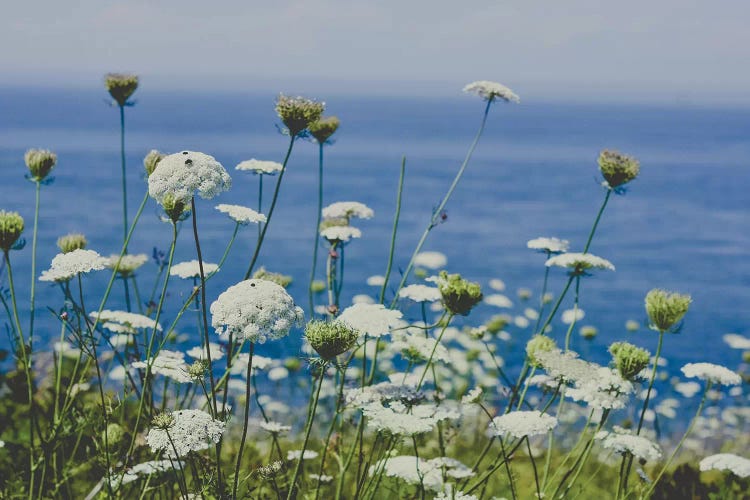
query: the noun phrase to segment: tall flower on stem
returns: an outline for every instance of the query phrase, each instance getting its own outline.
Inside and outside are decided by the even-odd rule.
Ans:
[[[125,150],[125,117],[124,108],[127,106],[133,106],[134,102],[129,100],[138,87],[138,76],[130,74],[110,73],[105,76],[105,86],[110,95],[118,106],[120,114],[120,148],[123,198],[123,242],[127,239],[128,227],[127,200],[126,165]]]

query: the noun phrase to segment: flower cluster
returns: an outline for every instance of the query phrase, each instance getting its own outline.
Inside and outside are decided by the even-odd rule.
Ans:
[[[191,279],[200,278],[200,263],[196,260],[189,261],[183,262],[173,265],[170,269],[170,276],[177,276],[183,279]],[[219,268],[217,264],[203,262],[204,275],[208,276],[216,272]]]
[[[111,331],[118,333],[134,333],[139,329],[147,329],[161,331],[162,327],[153,319],[140,314],[123,311],[103,310],[98,314],[95,312],[90,313],[91,318],[98,321],[101,325]]]
[[[741,384],[742,380],[740,375],[723,366],[710,363],[689,363],[680,368],[686,377],[696,378],[714,383],[728,386]]]
[[[123,277],[129,277],[138,269],[148,261],[148,256],[145,254],[126,254],[121,256],[113,253],[106,261],[106,267],[109,269],[113,269],[117,268],[117,272]]]
[[[471,309],[475,306],[482,300],[483,296],[480,285],[476,283],[463,279],[459,274],[448,274],[445,270],[441,272],[436,280],[442,299],[443,303],[447,310],[453,314],[462,315],[467,316]]]
[[[564,254],[552,256],[544,263],[548,267],[556,266],[571,269],[570,274],[576,276],[584,275],[588,270],[592,269],[615,270],[614,265],[606,259],[587,253],[564,253]]]
[[[745,478],[750,477],[750,459],[745,458],[734,454],[726,453],[721,453],[706,457],[700,461],[699,465],[700,471],[719,470],[727,470],[741,478]]]
[[[345,323],[337,320],[330,321],[312,320],[305,327],[304,337],[310,344],[315,351],[325,360],[330,360],[347,351],[354,346],[360,335],[360,333]]]
[[[241,171],[248,171],[254,174],[265,175],[275,175],[283,169],[283,165],[280,163],[272,161],[253,159],[241,161],[234,169]]]
[[[279,117],[287,128],[290,136],[296,136],[303,132],[310,124],[320,120],[325,107],[324,103],[301,97],[292,97],[280,94],[276,103],[276,111]]]
[[[519,103],[520,99],[511,89],[499,83],[485,80],[476,81],[466,85],[463,89],[464,92],[469,93],[473,93],[486,100],[491,101],[497,99],[502,100],[506,102]]]
[[[369,304],[359,303],[351,306],[342,311],[338,318],[338,320],[349,325],[352,328],[371,337],[379,337],[389,333],[394,328],[401,325],[401,319],[403,315],[400,311],[388,309],[381,304]]]
[[[128,102],[129,99],[138,87],[138,75],[115,73],[110,73],[105,76],[105,86],[107,90],[120,107],[125,106]]]
[[[564,253],[568,251],[569,247],[569,241],[551,237],[540,237],[527,241],[527,248],[552,254]]]
[[[650,290],[645,298],[645,307],[653,329],[663,332],[673,331],[674,332],[678,330],[680,322],[687,312],[692,301],[690,295],[683,294],[657,289]]]
[[[310,133],[316,140],[320,144],[325,144],[336,131],[340,125],[340,120],[334,116],[323,117],[316,121],[309,124],[308,129]]]
[[[496,435],[501,437],[507,434],[519,439],[526,436],[533,436],[547,433],[556,427],[558,422],[556,418],[542,413],[535,410],[529,411],[516,411],[494,418],[490,424],[490,430]]]
[[[637,159],[614,151],[605,150],[600,153],[598,160],[599,168],[606,181],[607,185],[610,189],[616,189],[633,180],[637,177],[640,171],[640,165]]]
[[[332,203],[322,209],[322,215],[324,219],[341,218],[352,219],[350,218],[371,219],[374,215],[374,211],[366,205],[362,203],[354,201],[344,201]]]
[[[227,191],[231,186],[231,178],[222,165],[211,156],[203,153],[190,151],[184,151],[166,156],[159,161],[155,169],[148,178],[149,195],[166,208],[165,204],[189,205],[196,191],[204,200],[213,198],[223,191]]]
[[[233,220],[239,224],[246,225],[250,223],[265,223],[267,220],[266,216],[250,208],[241,205],[219,204],[215,208],[219,211],[226,214]]]
[[[440,300],[442,296],[438,288],[419,284],[414,284],[403,287],[399,292],[399,297],[409,299],[416,302],[434,302]]]
[[[172,423],[165,428],[154,427],[149,432],[146,438],[147,443],[153,452],[164,452],[167,457],[174,459],[184,457],[192,451],[198,451],[206,449],[213,443],[218,443],[225,429],[225,423],[214,419],[207,413],[200,410],[179,410],[171,413]]]
[[[92,250],[77,249],[71,252],[57,254],[53,259],[49,270],[43,271],[39,279],[41,281],[47,281],[62,282],[67,281],[80,274],[105,269],[108,260]]]
[[[184,353],[162,349],[156,356],[147,361],[137,361],[132,363],[132,367],[139,369],[146,369],[150,366],[150,370],[152,374],[165,376],[179,383],[188,383],[193,380],[189,372],[189,365],[185,362]]]
[[[85,249],[88,243],[86,236],[80,233],[69,233],[58,238],[57,243],[58,248],[60,249],[62,253],[69,253],[75,250],[81,249]]]
[[[43,181],[54,167],[57,160],[57,155],[49,150],[37,149],[28,149],[25,154],[24,157],[26,165],[29,170],[32,181],[38,182]]]
[[[2,210],[0,212],[0,247],[4,252],[8,252],[18,240],[24,228],[24,219],[16,212],[10,212]]]
[[[616,453],[622,455],[629,454],[640,460],[654,462],[660,459],[662,455],[662,451],[658,445],[645,437],[632,434],[620,428],[615,428],[613,432],[605,431],[600,431],[595,438],[601,440],[603,447]]]

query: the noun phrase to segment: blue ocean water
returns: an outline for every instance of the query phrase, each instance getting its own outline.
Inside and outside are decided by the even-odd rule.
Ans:
[[[462,182],[447,207],[447,220],[432,232],[424,249],[441,251],[448,256],[448,269],[486,285],[491,277],[504,279],[517,315],[526,307],[514,294],[519,287],[529,287],[538,295],[544,270],[543,256],[527,250],[525,241],[541,235],[570,239],[573,251],[581,249],[605,193],[598,182],[596,160],[599,150],[612,147],[640,158],[643,170],[624,196],[612,197],[590,251],[614,262],[617,272],[598,272],[584,280],[581,291],[582,323],[598,326],[600,334],[587,346],[577,337],[573,345],[604,361],[608,343],[624,338],[654,350],[657,336],[647,329],[627,334],[624,325],[629,318],[645,322],[643,299],[649,288],[662,287],[692,294],[694,301],[680,334],[667,339],[665,352],[673,371],[686,362],[708,361],[737,367],[741,356],[721,342],[722,333],[747,333],[750,322],[750,229],[748,188],[750,184],[750,109],[530,102],[519,105],[494,105],[483,137]],[[366,277],[385,271],[401,156],[406,155],[406,181],[393,278],[396,282],[434,208],[447,189],[479,124],[484,103],[467,95],[454,98],[339,97],[326,95],[327,112],[342,118],[335,144],[326,148],[325,201],[356,200],[368,204],[377,213],[373,220],[358,222],[364,236],[347,246],[344,306],[354,294],[378,292],[365,284]],[[19,296],[28,296],[34,186],[24,179],[23,151],[31,147],[50,148],[59,154],[54,183],[43,188],[39,233],[38,272],[49,267],[57,237],[71,231],[85,232],[92,248],[106,255],[120,250],[121,219],[118,111],[107,105],[105,91],[16,89],[0,89],[0,209],[19,211],[27,220],[27,248],[12,255]],[[137,105],[126,110],[129,203],[131,218],[147,190],[141,159],[152,148],[170,152],[187,149],[209,152],[231,170],[234,188],[214,201],[198,201],[198,222],[206,261],[218,262],[234,224],[212,207],[217,203],[257,204],[257,177],[232,170],[239,161],[253,157],[281,161],[288,139],[277,131],[272,95],[160,93],[143,88],[136,93]],[[259,264],[295,277],[290,293],[306,308],[306,288],[314,232],[318,146],[300,141],[295,147]],[[244,228],[231,252],[226,267],[208,284],[208,301],[242,278],[255,243],[256,228]],[[156,204],[150,200],[129,248],[132,253],[168,250],[170,227],[159,220]],[[59,326],[48,309],[62,307],[62,294],[53,285],[38,283],[37,334],[46,341],[56,340]],[[90,309],[96,308],[108,275],[102,272],[84,278]],[[189,293],[193,283],[175,281],[163,322],[172,321],[181,295]],[[189,225],[180,234],[176,261],[196,258]],[[296,354],[300,341],[292,338],[260,347],[262,353]],[[466,322],[475,325],[501,310],[482,304]],[[560,292],[566,278],[562,270],[553,270],[549,291]],[[140,292],[146,296],[153,285],[151,274],[141,271]],[[183,320],[177,331],[195,335],[195,320]],[[123,308],[121,291],[118,286],[108,307]],[[553,325],[559,337],[565,330],[558,320]],[[272,181],[266,183],[265,201],[270,199]],[[524,343],[525,335],[519,331],[517,345]]]

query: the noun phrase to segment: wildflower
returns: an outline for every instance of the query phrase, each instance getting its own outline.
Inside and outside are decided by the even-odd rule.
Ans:
[[[576,381],[575,386],[567,389],[565,395],[577,401],[584,401],[590,408],[605,409],[619,409],[624,408],[627,402],[627,397],[634,392],[634,385],[620,376],[618,372],[606,367],[598,367],[592,363],[592,368],[587,378]]]
[[[292,461],[298,460],[304,456],[304,460],[311,460],[316,458],[320,455],[318,453],[312,450],[305,450],[303,455],[302,450],[289,450],[287,454],[287,460]]]
[[[745,478],[750,476],[750,459],[745,458],[734,454],[726,453],[722,453],[709,456],[700,461],[699,465],[700,471],[719,470],[728,470],[732,473],[741,478]]]
[[[275,175],[283,169],[283,165],[280,163],[272,161],[268,161],[253,159],[240,162],[235,168],[236,170],[245,171],[249,171],[254,174],[265,175]]]
[[[14,245],[18,240],[24,228],[24,219],[16,212],[11,212],[0,210],[0,249],[7,253]]]
[[[96,321],[109,330],[116,333],[135,333],[137,329],[146,329],[162,331],[162,327],[154,320],[146,316],[140,314],[123,311],[102,310],[101,313],[92,312],[89,316]]]
[[[551,237],[540,237],[527,241],[527,248],[552,254],[566,253],[569,248],[569,241]]]
[[[200,381],[204,380],[209,368],[208,361],[202,359],[198,359],[192,363],[189,367],[187,371],[188,375],[192,381],[200,382]]]
[[[387,309],[383,304],[355,304],[343,310],[337,319],[347,324],[352,328],[372,337],[379,337],[389,333],[391,329],[401,324],[402,313],[400,311]]]
[[[596,438],[602,441],[602,446],[607,449],[621,455],[630,454],[642,461],[649,461],[654,462],[660,459],[662,455],[661,449],[658,445],[647,438],[627,433],[622,429],[616,428],[615,432],[601,431],[597,433]]]
[[[506,102],[519,103],[520,101],[519,97],[511,90],[507,87],[499,83],[485,80],[471,82],[463,88],[463,91],[467,93],[474,93],[485,100],[492,101],[496,99],[502,100]]]
[[[664,332],[671,331],[675,332],[678,328],[678,324],[687,312],[692,301],[690,295],[683,294],[657,289],[653,289],[645,296],[645,307],[651,323],[651,328]]]
[[[620,374],[627,380],[634,381],[642,371],[649,366],[650,352],[627,342],[616,342],[610,345],[609,350],[612,356],[612,360]]]
[[[268,465],[258,468],[258,473],[262,478],[267,480],[276,477],[283,469],[283,461],[275,461]]]
[[[517,291],[517,295],[520,300],[525,301],[529,300],[532,297],[533,293],[530,289],[526,288],[519,288]]]
[[[589,380],[594,367],[598,367],[598,365],[579,359],[578,354],[572,351],[568,351],[564,352],[556,348],[548,351],[538,349],[534,352],[536,360],[545,370],[551,377],[567,382],[574,382]]]
[[[638,330],[640,328],[640,324],[636,321],[631,319],[626,321],[625,326],[626,330],[630,332],[634,332]]]
[[[569,325],[582,319],[585,317],[585,311],[579,308],[573,309],[568,309],[562,312],[561,317],[561,321],[565,324]]]
[[[158,460],[154,461],[148,461],[133,466],[130,470],[131,473],[138,475],[151,475],[158,472],[164,472],[174,470],[179,470],[182,463],[180,462],[168,460]]]
[[[425,489],[438,493],[444,489],[443,470],[448,478],[460,479],[474,476],[474,472],[470,468],[457,460],[446,457],[442,457],[426,460],[413,456],[396,456],[379,460],[370,468],[369,473],[373,475],[382,470],[385,476],[397,478],[409,484],[416,485],[422,484]]]
[[[740,375],[723,366],[710,363],[689,363],[680,368],[686,377],[695,378],[727,386],[741,384],[742,380]]]
[[[689,382],[683,382],[675,384],[674,390],[679,393],[683,396],[687,398],[693,397],[700,391],[701,387],[697,382],[691,381]]]
[[[590,340],[597,336],[599,330],[595,326],[587,325],[583,325],[579,330],[580,335],[586,340]]]
[[[505,328],[510,322],[512,318],[506,314],[499,314],[491,317],[484,325],[489,333],[496,334]]]
[[[506,285],[503,280],[495,278],[489,280],[489,287],[494,290],[497,291],[501,292],[505,290],[506,289]]]
[[[79,249],[83,249],[87,246],[88,242],[84,234],[78,233],[69,233],[69,234],[61,236],[57,239],[57,245],[62,253],[69,253],[75,250]]]
[[[378,431],[388,432],[393,435],[404,436],[413,436],[430,432],[434,430],[438,423],[444,420],[456,420],[461,417],[458,411],[445,408],[433,403],[427,403],[411,406],[399,401],[391,401],[388,406],[381,404],[375,403],[362,407],[363,415],[368,418],[367,425]]]
[[[555,341],[551,338],[545,335],[537,334],[532,337],[528,342],[526,346],[526,353],[529,364],[534,367],[543,366],[537,357],[538,352],[548,352],[556,349]]]
[[[441,295],[438,288],[419,284],[413,284],[402,288],[399,292],[399,297],[409,299],[418,302],[433,302],[441,299]]]
[[[154,426],[149,432],[146,438],[147,443],[155,453],[161,451],[171,458],[185,457],[189,452],[203,450],[208,448],[211,442],[218,443],[224,431],[225,426],[224,422],[215,420],[207,413],[200,410],[178,410],[170,413],[174,421],[167,429]]]
[[[212,325],[220,335],[232,333],[236,339],[246,339],[252,342],[262,343],[269,339],[277,339],[286,336],[292,327],[301,323],[305,317],[302,309],[296,306],[292,298],[283,287],[270,281],[255,279],[248,279],[230,287],[211,304]]]
[[[385,277],[381,275],[374,275],[367,278],[366,283],[368,286],[381,287],[385,282]]]
[[[106,261],[105,266],[109,269],[115,269],[117,266],[117,272],[124,278],[131,276],[133,273],[148,261],[148,256],[145,254],[126,254],[121,257],[116,254],[112,254]]]
[[[189,214],[189,205],[183,200],[178,199],[175,195],[169,193],[164,196],[161,205],[169,219],[174,223],[184,220]]]
[[[186,354],[192,358],[197,359],[207,359],[207,352],[204,346],[196,346],[186,351]],[[223,350],[219,344],[213,342],[209,342],[209,348],[212,361],[213,360],[217,360],[223,358],[224,354]]]
[[[151,175],[154,171],[160,162],[166,155],[158,151],[159,150],[152,149],[144,158],[143,162],[144,168],[147,174],[147,177]]]
[[[291,431],[291,426],[284,425],[278,422],[272,421],[260,421],[260,427],[268,432],[272,434],[277,435]]]
[[[138,87],[138,76],[130,74],[110,73],[105,76],[105,86],[111,96],[117,103],[121,107],[125,106],[128,102],[129,99]]]
[[[426,337],[419,335],[404,333],[395,337],[391,346],[394,350],[402,352],[406,358],[415,361],[427,361],[432,355],[434,360],[449,363],[451,360],[447,349],[442,345],[438,343],[436,339]]]
[[[116,446],[121,443],[125,435],[125,429],[120,425],[116,423],[111,423],[107,425],[102,437],[106,439],[109,446],[111,447]]]
[[[204,200],[213,198],[223,191],[227,191],[231,186],[231,178],[222,165],[211,156],[200,152],[182,151],[182,152],[165,156],[159,163],[148,179],[149,195],[162,205],[167,201],[171,204],[181,203],[188,206],[196,191]]]
[[[507,296],[500,294],[492,294],[485,297],[484,301],[486,304],[500,308],[513,308],[513,303]]]
[[[374,216],[374,211],[366,205],[362,203],[354,201],[343,201],[330,204],[322,209],[322,216],[327,219],[340,218],[348,220],[352,218],[369,219]]]
[[[289,377],[289,370],[285,367],[277,366],[268,371],[268,380],[275,381],[282,380]]]
[[[184,353],[163,349],[155,356],[148,361],[136,361],[131,364],[132,367],[139,369],[146,369],[150,364],[150,372],[155,375],[162,375],[172,379],[179,383],[188,383],[192,381],[188,366],[184,359]]]
[[[471,309],[481,301],[483,297],[480,285],[463,279],[459,274],[449,274],[442,270],[437,280],[438,287],[442,296],[443,302],[447,310],[453,314],[468,315]]]
[[[333,476],[327,475],[310,474],[311,479],[319,481],[321,483],[331,483],[333,479]]]
[[[233,220],[239,224],[246,225],[250,223],[264,223],[268,220],[265,215],[257,212],[250,208],[241,205],[219,204],[215,208],[221,212],[226,214]]]
[[[327,321],[313,320],[306,324],[304,334],[305,338],[319,355],[326,360],[330,360],[352,348],[355,344],[360,334],[361,333],[341,321]]]
[[[599,168],[604,178],[609,189],[616,189],[625,184],[633,180],[638,176],[640,169],[640,165],[637,159],[620,153],[615,151],[605,150],[600,153],[598,160]]]
[[[723,341],[732,349],[738,349],[745,350],[750,349],[750,338],[748,338],[738,334],[733,334],[729,333],[722,336]]]
[[[425,251],[417,254],[414,260],[414,266],[421,267],[433,270],[441,269],[447,265],[447,257],[443,253],[434,251]]]
[[[288,130],[290,136],[296,136],[304,131],[310,124],[319,120],[324,110],[325,104],[301,97],[292,97],[280,94],[276,102],[276,112]]]
[[[473,389],[469,391],[462,397],[461,401],[462,405],[467,405],[479,403],[481,399],[483,392],[481,386],[478,386]]]
[[[494,418],[490,425],[491,430],[498,436],[502,437],[507,434],[519,439],[526,436],[531,436],[545,434],[557,426],[558,422],[556,418],[542,413],[533,409],[532,411],[516,411]]]
[[[177,276],[183,279],[191,279],[200,278],[200,271],[199,262],[195,259],[190,261],[183,262],[173,265],[170,269],[170,276]],[[204,275],[210,275],[216,272],[219,268],[217,264],[203,262]]]
[[[43,181],[54,167],[57,159],[57,155],[49,150],[37,149],[30,149],[25,152],[24,158],[26,165],[30,172],[30,177],[32,181],[39,182]]]
[[[320,231],[320,235],[331,243],[338,242],[347,242],[353,238],[361,238],[361,231],[355,227],[349,226],[339,226],[337,225],[328,227]]]
[[[316,121],[309,124],[308,129],[310,133],[320,145],[326,143],[329,139],[337,130],[340,125],[340,120],[335,116],[328,117],[322,117]]]
[[[554,266],[567,268],[571,269],[570,274],[574,276],[578,276],[585,275],[588,270],[593,269],[601,269],[615,271],[614,265],[607,260],[589,253],[566,253],[550,257],[545,264],[548,267]]]
[[[41,281],[49,281],[62,282],[67,281],[79,274],[87,273],[92,271],[101,270],[105,268],[107,260],[93,250],[88,250],[78,249],[68,253],[61,253],[56,255],[53,259],[49,270],[43,271],[39,279]]]

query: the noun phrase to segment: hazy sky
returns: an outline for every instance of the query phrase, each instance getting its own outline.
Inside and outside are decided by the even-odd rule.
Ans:
[[[193,0],[74,0],[6,1],[0,21],[0,84],[25,85],[100,85],[102,74],[109,71],[137,72],[153,88],[311,91],[321,88],[343,92],[449,95],[465,83],[479,79],[497,80],[511,87],[524,98],[606,98],[704,102],[750,102],[750,2],[746,0],[512,0],[398,0],[231,0],[210,2]]]

